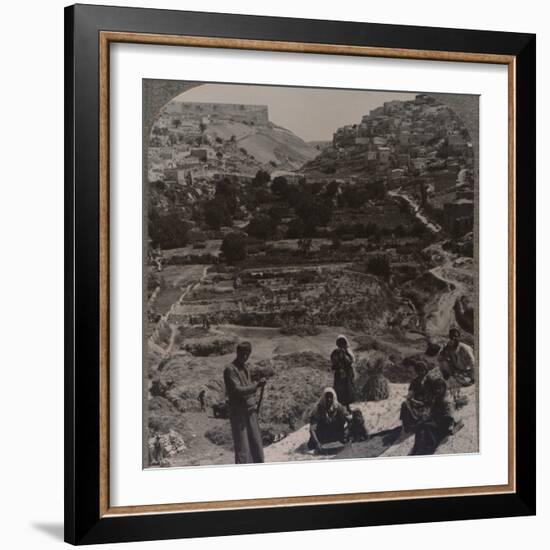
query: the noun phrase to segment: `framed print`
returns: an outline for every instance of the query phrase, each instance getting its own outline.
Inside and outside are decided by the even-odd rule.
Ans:
[[[81,544],[527,515],[535,513],[534,229],[535,127],[535,36],[525,34],[79,5],[66,8],[66,323],[65,400],[66,541]]]

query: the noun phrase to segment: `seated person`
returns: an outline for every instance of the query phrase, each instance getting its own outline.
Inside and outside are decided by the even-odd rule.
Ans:
[[[366,427],[364,418],[361,409],[353,409],[352,412],[351,419],[349,422],[349,427],[348,431],[349,439],[353,442],[357,442],[366,441],[370,438]]]
[[[429,417],[417,425],[415,432],[415,442],[411,454],[416,455],[420,455],[433,454],[439,445],[446,437],[455,433],[464,426],[461,422],[456,422],[455,417],[455,409],[453,403],[448,397],[447,384],[443,378],[432,380],[431,389],[433,400],[430,409]]]
[[[406,400],[402,403],[400,417],[405,432],[410,433],[414,430],[415,425],[421,421],[426,419],[429,413],[429,401],[430,399],[428,385],[426,378],[428,371],[428,366],[423,360],[419,360],[414,363],[415,378],[410,385]]]
[[[460,341],[460,331],[454,327],[449,330],[449,340],[441,351],[442,369],[446,378],[450,376],[454,377],[461,386],[467,386],[472,385],[475,381],[474,369],[475,361],[474,351],[470,345]]]
[[[348,422],[348,418],[346,410],[338,401],[334,389],[329,387],[325,389],[310,418],[310,438],[308,444],[308,449],[323,452],[322,445],[327,443],[338,442],[345,443],[347,439],[347,435],[346,430]]]

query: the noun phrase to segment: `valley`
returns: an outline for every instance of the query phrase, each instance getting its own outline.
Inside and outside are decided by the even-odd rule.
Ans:
[[[451,111],[421,94],[414,101],[385,103],[355,126],[336,129],[332,144],[317,148],[270,122],[268,112],[259,106],[215,106],[211,104],[170,105],[153,128],[148,159],[149,244],[146,265],[148,301],[146,330],[148,349],[145,368],[149,386],[146,418],[151,435],[174,433],[185,442],[185,450],[167,449],[165,467],[233,463],[231,432],[227,419],[214,417],[213,406],[224,403],[223,368],[233,360],[236,343],[245,339],[253,345],[249,363],[254,380],[264,376],[268,381],[260,412],[260,423],[268,462],[316,458],[303,450],[311,410],[325,387],[333,384],[329,358],[338,334],[346,334],[356,357],[358,403],[373,434],[397,429],[399,408],[413,375],[411,358],[422,356],[435,368],[436,362],[425,351],[446,341],[448,328],[459,327],[465,341],[475,346],[474,307],[473,162],[465,130]],[[371,368],[379,359],[387,363],[384,374],[390,384],[390,397],[382,403],[367,402],[362,390]],[[407,454],[407,442],[378,440],[345,452],[351,457],[390,456],[398,451]],[[469,422],[461,435],[463,452],[475,452],[477,444],[477,402],[474,390],[463,413]],[[206,390],[206,412],[200,412],[199,391]],[[446,445],[438,452],[455,452],[453,445]]]

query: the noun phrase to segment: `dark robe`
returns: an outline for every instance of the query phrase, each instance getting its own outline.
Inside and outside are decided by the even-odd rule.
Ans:
[[[430,412],[429,403],[429,397],[426,390],[427,381],[425,375],[420,375],[411,382],[409,389],[409,397],[402,403],[400,417],[405,431],[409,432],[413,431],[415,426],[421,421],[426,419]]]
[[[424,455],[433,454],[444,438],[452,434],[455,426],[454,407],[451,401],[445,395],[444,397],[436,399],[431,409],[431,413],[428,419],[417,426],[414,446],[412,450],[411,454],[416,455]]]
[[[236,464],[249,463],[259,463],[264,462],[264,456],[261,433],[258,422],[256,407],[255,396],[257,385],[251,382],[249,371],[246,366],[239,367],[232,362],[224,369],[224,379],[229,405],[229,416],[232,432]]]
[[[336,348],[331,355],[332,370],[334,371],[334,382],[333,387],[337,396],[338,402],[346,407],[355,401],[355,376],[353,368],[353,356],[343,348]]]
[[[340,442],[344,443],[346,440],[346,433],[347,413],[344,407],[337,402],[329,412],[321,402],[317,406],[310,418],[310,424],[315,426],[314,430],[320,444],[335,442]],[[308,447],[312,449],[316,448],[315,440],[311,437],[308,443]]]

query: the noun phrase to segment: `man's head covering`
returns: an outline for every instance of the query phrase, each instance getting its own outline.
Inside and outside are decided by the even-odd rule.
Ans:
[[[454,336],[452,335],[456,335],[458,337],[460,337],[460,331],[455,327],[451,327],[449,331],[449,336],[450,338]]]
[[[429,370],[429,367],[425,360],[420,359],[416,359],[414,362],[414,370],[421,373],[424,377]]]
[[[237,346],[236,351],[238,355],[245,353],[246,353],[250,354],[252,349],[251,343],[247,341],[242,341],[237,344]]]
[[[437,344],[438,343],[429,342],[426,350],[425,353],[428,357],[436,357],[439,353],[441,349],[441,345]]]

